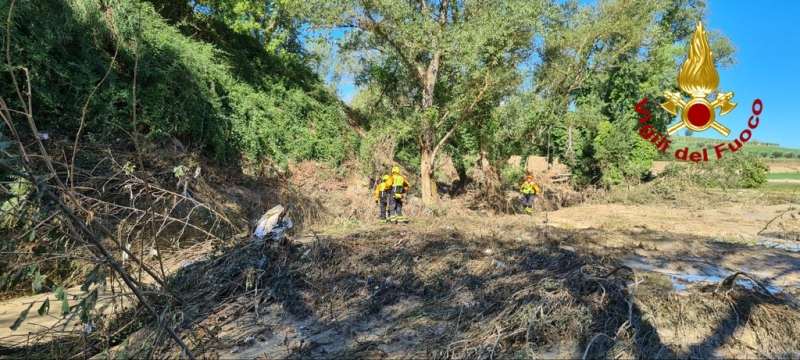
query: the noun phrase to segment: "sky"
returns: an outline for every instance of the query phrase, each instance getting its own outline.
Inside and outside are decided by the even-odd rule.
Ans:
[[[763,142],[777,143],[785,147],[800,148],[800,115],[797,107],[800,103],[797,98],[800,82],[800,23],[797,18],[800,13],[800,1],[792,0],[749,1],[741,0],[709,0],[709,14],[707,28],[721,29],[738,49],[735,55],[737,65],[726,69],[718,69],[721,87],[735,94],[733,101],[739,103],[734,110],[716,120],[732,130],[726,139],[712,129],[694,135],[731,141],[743,131],[751,114],[753,101],[759,98],[763,103],[763,111],[759,118],[759,125],[753,131],[753,137]]]
[[[734,92],[734,98],[730,101],[738,104],[732,112],[720,117],[718,109],[716,120],[732,131],[727,138],[711,128],[693,136],[732,141],[745,129],[752,110],[753,101],[760,99],[764,105],[757,128],[752,130],[753,138],[763,142],[777,143],[784,147],[800,149],[800,75],[800,1],[796,0],[709,0],[707,23],[703,24],[706,29],[719,29],[729,37],[738,50],[734,55],[737,64],[726,69],[718,68],[721,89]],[[338,85],[339,95],[344,101],[349,102],[356,90],[351,82],[344,81]]]

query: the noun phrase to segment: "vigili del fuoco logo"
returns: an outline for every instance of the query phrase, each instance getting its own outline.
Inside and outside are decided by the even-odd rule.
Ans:
[[[701,132],[711,128],[726,137],[730,134],[730,130],[716,120],[715,110],[720,107],[719,117],[725,116],[736,107],[737,103],[730,102],[734,96],[734,92],[717,93],[713,101],[706,100],[708,96],[719,87],[719,76],[713,62],[712,56],[702,23],[698,22],[690,47],[688,57],[681,66],[677,79],[680,89],[691,96],[687,102],[680,93],[663,92],[667,101],[659,106],[674,116],[680,112],[680,121],[668,127],[667,134],[658,133],[648,121],[651,119],[649,111],[643,107],[649,101],[646,97],[635,106],[636,112],[643,115],[638,121],[642,126],[639,130],[640,136],[654,144],[662,152],[667,152],[671,143],[666,135],[671,135],[685,127],[695,132]],[[752,114],[747,123],[747,127],[732,141],[720,143],[714,147],[715,157],[721,159],[725,151],[736,152],[751,138],[752,132],[758,125],[763,106],[761,99],[756,99],[752,105]],[[708,148],[688,154],[689,149],[687,147],[674,151],[675,158],[679,160],[689,160],[694,162],[709,161]]]

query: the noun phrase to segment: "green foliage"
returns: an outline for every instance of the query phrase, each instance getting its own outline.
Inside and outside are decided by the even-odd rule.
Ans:
[[[19,225],[30,226],[30,216],[36,210],[24,200],[28,197],[33,187],[25,180],[15,176],[11,176],[12,181],[8,185],[8,192],[0,192],[0,229],[10,229]]]
[[[765,163],[752,153],[744,153],[743,155],[737,156],[733,156],[734,164],[740,171],[741,185],[745,188],[756,188],[767,182],[766,175],[770,168]]]
[[[606,121],[601,123],[598,128],[598,134],[593,143],[594,157],[598,164],[600,174],[600,183],[607,187],[623,184],[629,181],[639,181],[648,174],[658,151],[652,143],[641,138],[638,132],[626,126],[621,122],[611,123]]]
[[[290,0],[199,0],[193,2],[197,6],[208,8],[211,16],[226,23],[236,32],[250,36],[258,40],[269,52],[279,52],[288,59],[299,54],[302,50],[298,38],[298,32],[299,22],[288,13],[285,4]]]
[[[682,165],[672,164],[666,167],[660,176],[667,178],[679,178],[699,187],[710,188],[758,188],[767,182],[766,174],[770,168],[755,154],[740,151],[732,154],[727,154],[720,159],[713,161],[693,163]]]
[[[461,159],[464,151],[444,147],[454,136],[465,135],[475,140],[482,151],[487,149],[497,125],[486,121],[490,109],[497,104],[500,94],[519,85],[523,81],[519,66],[532,55],[533,37],[542,27],[542,13],[547,1],[491,0],[486,2],[425,0],[417,2],[382,0],[365,2],[347,1],[310,0],[292,3],[294,10],[308,19],[313,28],[334,29],[342,26],[346,35],[339,48],[341,52],[358,56],[361,65],[355,75],[357,85],[372,85],[382,96],[386,96],[395,115],[384,119],[408,124],[413,130],[416,150],[408,149],[399,140],[395,158],[406,164],[417,163],[423,176],[429,176],[434,170],[438,151],[445,150]],[[423,203],[429,206],[431,193],[422,194]]]
[[[517,189],[520,185],[524,179],[525,174],[524,169],[520,166],[515,166],[510,164],[506,164],[501,170],[500,175],[503,186],[508,189]]]
[[[258,163],[267,157],[283,165],[289,160],[315,159],[336,166],[354,149],[354,134],[347,126],[346,109],[309,69],[294,59],[286,59],[269,52],[253,37],[238,33],[219,20],[197,14],[189,31],[196,36],[189,37],[167,23],[153,8],[152,4],[126,0],[103,2],[99,0],[44,0],[17,2],[13,16],[11,55],[14,64],[30,68],[35,114],[40,129],[54,136],[72,136],[78,128],[86,99],[105,74],[117,48],[119,52],[110,73],[88,104],[83,137],[100,140],[126,139],[125,131],[131,132],[132,86],[137,51],[139,56],[136,83],[138,129],[147,140],[162,144],[173,136],[193,150],[201,150],[219,160],[229,161],[244,158],[250,163]],[[9,81],[0,83],[0,96],[19,106],[15,92]],[[9,9],[9,0],[0,0],[0,9]],[[7,66],[0,64],[0,72],[8,71]],[[5,38],[5,26],[0,33]]]

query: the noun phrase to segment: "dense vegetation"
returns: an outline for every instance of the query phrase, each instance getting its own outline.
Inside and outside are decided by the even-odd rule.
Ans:
[[[595,185],[614,186],[646,178],[653,159],[665,158],[635,134],[639,126],[633,105],[646,96],[656,105],[665,90],[677,90],[676,75],[698,20],[706,21],[705,1],[607,2],[583,5],[577,2],[435,1],[400,5],[392,1],[353,2],[281,1],[213,0],[186,3],[166,1],[48,0],[18,3],[12,17],[10,58],[19,78],[21,65],[30,69],[36,116],[40,130],[57,138],[128,142],[132,129],[133,78],[136,71],[136,118],[145,140],[164,145],[172,138],[219,161],[237,161],[251,173],[270,163],[285,166],[289,160],[314,159],[336,166],[349,157],[360,161],[362,173],[373,175],[396,162],[421,177],[422,199],[429,204],[434,187],[429,180],[451,181],[438,172],[451,159],[463,184],[479,168],[489,194],[503,182],[513,182],[521,170],[504,169],[509,156],[542,155],[569,165],[576,186]],[[735,65],[735,48],[719,30],[706,30],[717,67]],[[349,108],[337,99],[330,80],[350,76],[361,86]],[[796,152],[750,145],[744,148],[763,157],[795,157]],[[653,111],[652,126],[662,131],[672,119],[664,111]],[[14,104],[18,100],[11,82],[2,82],[0,94]],[[332,37],[333,29],[340,29],[343,36]],[[9,9],[10,0],[1,0],[0,5]],[[711,143],[692,143],[703,148]]]
[[[151,3],[134,1],[69,0],[17,1],[13,14],[10,59],[18,80],[22,75],[18,67],[27,67],[30,71],[34,109],[39,129],[54,138],[63,137],[73,141],[79,129],[83,129],[81,137],[101,141],[129,140],[125,132],[131,133],[134,71],[136,75],[136,114],[140,132],[146,140],[159,143],[175,138],[192,150],[224,161],[249,159],[249,163],[260,163],[266,158],[284,166],[288,160],[316,159],[337,166],[357,145],[358,139],[347,126],[346,108],[298,57],[288,58],[266,50],[257,39],[237,33],[217,19],[197,14],[182,33],[158,14]],[[11,80],[0,84],[0,96],[9,101],[9,107],[18,106],[17,99]],[[0,8],[9,10],[10,0],[1,0]],[[0,68],[8,80],[8,68],[5,60]],[[6,35],[4,26],[1,32],[4,49]]]

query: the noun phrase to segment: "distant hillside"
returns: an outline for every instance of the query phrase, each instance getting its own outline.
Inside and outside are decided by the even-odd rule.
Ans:
[[[201,18],[193,18],[184,34],[155,11],[152,4],[133,0],[106,1],[94,0],[39,0],[15,2],[11,32],[11,56],[17,79],[24,81],[24,73],[18,68],[27,67],[31,75],[34,114],[40,131],[49,133],[51,138],[74,141],[87,99],[106,74],[113,59],[113,67],[88,104],[81,139],[127,143],[131,129],[134,74],[136,70],[137,128],[149,141],[168,144],[173,137],[193,151],[199,151],[220,161],[245,161],[252,164],[267,158],[284,165],[289,159],[302,160],[311,159],[335,165],[342,161],[359,140],[347,125],[346,107],[305,65],[270,54],[253,38],[236,34],[225,25]],[[0,94],[12,108],[21,107],[2,57]],[[4,11],[0,36],[3,49],[6,35]],[[0,0],[0,9],[9,9],[10,0]]]
[[[746,143],[740,151],[755,153],[759,157],[767,159],[767,158],[778,159],[782,158],[793,159],[800,159],[800,149],[795,149],[778,146],[780,144],[758,142],[757,140],[751,140]],[[675,149],[689,147],[690,151],[705,148],[713,150],[715,146],[723,142],[727,142],[726,140],[722,140],[691,136],[672,136],[673,142],[670,148]],[[673,154],[668,154],[670,158]]]

